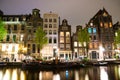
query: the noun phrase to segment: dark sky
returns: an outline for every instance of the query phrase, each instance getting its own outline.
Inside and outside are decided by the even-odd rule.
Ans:
[[[74,27],[78,25],[82,25],[85,26],[85,25],[90,19],[91,18],[101,9],[105,8],[112,17],[113,19],[113,23],[117,23],[115,22],[120,21],[120,0],[0,0],[0,8],[4,13],[5,14],[27,14],[31,13],[32,9],[37,8],[41,10],[41,12],[40,12],[42,17],[43,17],[43,13],[49,12],[51,11],[57,13],[58,13],[61,18],[61,19],[65,19],[64,18],[68,20],[68,25],[69,23],[72,27],[72,28],[74,32]]]

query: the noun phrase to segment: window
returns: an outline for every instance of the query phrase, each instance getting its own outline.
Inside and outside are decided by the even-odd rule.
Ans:
[[[79,43],[79,47],[82,47],[82,45],[83,44]]]
[[[53,34],[57,34],[56,29],[55,31],[54,29]]]
[[[45,30],[44,31],[47,35],[47,30]]]
[[[112,27],[112,23],[110,21],[109,26]]]
[[[70,38],[66,38],[66,43],[70,43]]]
[[[52,43],[52,38],[50,36],[49,41],[49,43]]]
[[[8,32],[11,33],[11,25],[8,25]]]
[[[75,47],[74,52],[78,52],[77,47],[76,49]]]
[[[55,20],[54,18],[54,22],[57,22],[56,18]]]
[[[23,35],[20,36],[20,41],[23,41]]]
[[[52,28],[52,24],[49,24],[49,28]]]
[[[66,32],[66,37],[70,37],[70,32]]]
[[[64,36],[64,32],[60,32],[60,36]]]
[[[108,23],[104,23],[105,28],[108,28]]]
[[[49,26],[46,24],[45,23],[44,28],[47,28]]]
[[[17,25],[14,25],[14,30],[17,30]]]
[[[56,28],[57,28],[57,25],[55,23],[53,27]]]
[[[28,48],[30,48],[30,44],[28,44]]]
[[[26,25],[22,25],[21,28],[21,30],[24,30],[25,26]]]
[[[60,44],[60,49],[64,49],[64,44]]]
[[[77,42],[74,42],[74,46],[77,47]]]
[[[49,22],[52,22],[52,19],[49,19]]]
[[[100,26],[103,27],[103,23],[101,22],[100,21]]]
[[[93,39],[94,37],[94,40],[96,40],[96,36],[94,35]]]
[[[55,37],[54,39],[54,43],[57,43],[57,41]]]
[[[89,48],[93,48],[92,43],[89,43]]]
[[[52,34],[52,30],[49,30],[49,34]]]
[[[90,33],[92,33],[92,28],[88,28],[88,33],[92,34]]]
[[[16,35],[13,35],[13,40],[15,43],[16,39]]]
[[[60,43],[64,43],[64,37],[60,37]]]
[[[70,44],[66,44],[66,49],[70,49]]]
[[[98,48],[98,47],[97,43],[94,43],[94,48]]]
[[[36,47],[36,45],[34,43],[32,46],[32,52],[35,53]]]
[[[11,40],[10,39],[10,36],[8,34],[6,40],[7,41]]]
[[[96,28],[93,28],[93,33],[96,33]]]
[[[48,22],[48,19],[45,19],[45,22]]]

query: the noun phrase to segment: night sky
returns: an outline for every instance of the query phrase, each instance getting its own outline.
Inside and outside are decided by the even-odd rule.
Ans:
[[[49,12],[51,11],[55,13],[59,14],[59,15],[61,18],[61,20],[66,19],[68,20],[68,24],[71,25],[73,30],[71,31],[75,31],[75,26],[80,25],[85,26],[85,25],[90,19],[91,18],[101,9],[105,8],[112,17],[113,21],[113,23],[117,23],[115,22],[120,21],[120,0],[0,0],[0,8],[4,13],[5,14],[30,14],[32,10],[32,9],[36,8],[40,9],[41,17],[43,17],[43,13]]]

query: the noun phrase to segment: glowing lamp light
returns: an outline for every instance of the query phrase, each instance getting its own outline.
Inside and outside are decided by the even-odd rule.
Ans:
[[[106,50],[101,46],[103,45],[99,46],[99,59],[103,60],[104,57],[103,52]]]

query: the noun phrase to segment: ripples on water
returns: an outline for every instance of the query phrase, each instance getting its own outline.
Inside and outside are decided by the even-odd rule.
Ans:
[[[41,71],[35,70],[37,71],[33,70],[35,71],[29,70],[22,70],[19,68],[0,68],[0,80],[120,80],[120,65],[111,65],[113,66],[109,66],[93,67],[84,68],[69,70],[65,70],[59,71],[61,70],[51,71]]]

